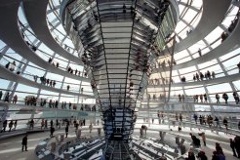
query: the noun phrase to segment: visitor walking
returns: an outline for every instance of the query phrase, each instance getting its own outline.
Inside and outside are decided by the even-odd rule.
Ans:
[[[23,137],[22,142],[22,152],[23,152],[25,148],[25,151],[29,151],[27,149],[27,143],[28,141],[27,134]]]

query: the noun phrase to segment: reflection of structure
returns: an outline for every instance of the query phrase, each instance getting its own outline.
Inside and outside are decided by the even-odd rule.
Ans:
[[[138,100],[142,99],[150,75],[155,62],[155,57],[159,56],[161,50],[166,49],[167,42],[170,38],[176,23],[176,11],[169,1],[139,0],[131,1],[115,1],[109,2],[97,0],[98,1],[70,0],[64,2],[62,14],[63,25],[77,48],[83,45],[85,51],[82,56],[82,60],[85,66],[85,69],[91,79],[91,85],[98,101],[103,114],[104,128],[107,142],[106,146],[105,155],[108,159],[117,159],[112,157],[120,155],[120,159],[128,159],[130,152],[128,145],[130,141],[130,136],[133,132],[134,120],[135,115],[134,111]]]

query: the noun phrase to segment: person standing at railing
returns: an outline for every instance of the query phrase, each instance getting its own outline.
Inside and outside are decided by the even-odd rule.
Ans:
[[[60,126],[61,126],[58,119],[56,119],[56,128],[59,128],[60,130]]]
[[[228,122],[226,118],[227,117],[224,117],[223,121],[224,127],[225,125],[226,130],[228,130]]]
[[[215,95],[216,101],[216,103],[220,103],[219,98],[220,100],[220,98],[219,94],[217,94]]]
[[[9,61],[5,66],[6,69],[9,69],[10,63]]]
[[[198,51],[199,57],[203,56],[202,55],[202,53],[200,47]]]
[[[207,98],[207,94],[206,93],[203,95],[204,99],[204,103],[207,103],[208,99]]]
[[[233,92],[233,96],[237,105],[239,102],[239,96],[237,92],[235,92],[237,91]]]
[[[87,125],[86,124],[86,120],[84,118],[83,120],[83,126]]]
[[[13,72],[14,71],[16,66],[16,62],[14,60],[11,64],[10,62],[9,70]]]
[[[213,79],[215,79],[215,72],[213,70],[211,74]]]
[[[201,114],[199,117],[199,122],[201,126],[203,123],[203,118]]]
[[[14,130],[16,130],[17,126],[17,124],[18,120],[15,120],[14,125],[13,131]]]
[[[6,129],[8,122],[7,120],[4,120],[3,124],[3,128],[2,128],[1,132],[5,132],[6,130]]]
[[[55,133],[55,129],[52,125],[50,128],[50,138],[54,137],[53,136],[54,131]]]
[[[182,122],[183,118],[181,113],[180,112],[179,117],[180,122]]]
[[[8,125],[9,129],[9,132],[11,132],[13,125],[13,121],[12,119]]]
[[[219,120],[217,116],[216,116],[214,120],[216,124],[216,127],[220,127]]]
[[[69,125],[67,122],[65,129],[65,137],[67,138],[68,137]]]
[[[13,104],[16,104],[18,100],[18,96],[15,94],[13,98]]]
[[[0,100],[1,100],[3,93],[4,92],[0,91]]]
[[[9,102],[9,98],[10,94],[11,93],[7,92],[5,97],[4,102]]]
[[[30,127],[29,125],[29,129],[32,129],[33,131],[34,125],[34,120],[32,118],[31,121],[29,123]]]
[[[202,94],[199,96],[200,98],[201,103],[203,103],[203,95]]]
[[[53,127],[53,120],[50,121],[50,126]]]
[[[196,124],[197,124],[197,120],[198,118],[197,114],[193,114],[195,115],[193,116]]]
[[[228,97],[227,93],[223,93],[222,97],[225,101],[225,104],[229,103],[228,102]]]
[[[44,129],[47,129],[48,127],[48,121],[49,120],[45,119],[44,124]]]
[[[41,124],[41,131],[44,127],[44,119],[42,119]]]
[[[240,72],[240,61],[237,65],[237,66],[239,70],[239,74]]]
[[[93,128],[92,122],[91,124],[90,122],[89,129],[89,133],[91,133]]]
[[[37,82],[38,78],[38,76],[36,75],[33,76],[34,82]]]

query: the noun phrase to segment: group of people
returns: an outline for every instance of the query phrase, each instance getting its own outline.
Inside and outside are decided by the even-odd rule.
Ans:
[[[200,124],[201,125],[206,124],[204,125],[208,124],[210,128],[213,124],[213,122],[215,122],[215,126],[221,127],[220,126],[220,125],[219,119],[216,115],[214,119],[211,115],[199,115],[199,118],[197,114],[194,114],[193,117],[196,124],[198,124],[198,119]]]
[[[9,104],[10,100],[10,92],[7,91],[5,97],[3,99],[4,102],[8,102]],[[13,96],[12,103],[15,104],[16,104],[18,100],[18,96],[16,94]],[[0,90],[0,100],[2,100],[3,94],[2,90],[1,92]]]
[[[159,85],[164,84],[162,85],[166,84],[169,84],[169,81],[172,85],[174,82],[172,78],[170,80],[167,78],[156,78],[154,79],[149,79],[148,84],[153,85]]]
[[[41,79],[40,80],[41,84],[52,87],[55,87],[56,83],[56,80],[52,80],[48,79],[44,76],[43,76],[39,78]],[[34,76],[34,81],[37,82],[37,78],[39,77]]]
[[[13,72],[14,71],[15,71],[16,66],[16,62],[14,61],[12,62],[8,62],[5,66],[6,69],[8,69]]]
[[[58,68],[59,66],[59,62],[54,62],[52,57],[50,57],[48,61],[48,63],[49,63]]]
[[[193,99],[194,103],[200,103],[198,102],[204,103],[202,102],[207,103],[208,101],[208,97],[206,93],[205,94],[195,95],[193,95]],[[236,104],[239,104],[240,100],[238,92],[234,91],[232,94]],[[228,104],[228,101],[229,97],[227,93],[223,93],[222,96],[223,101],[224,99],[225,104]],[[220,103],[220,97],[219,93],[216,93],[215,95],[216,103]],[[179,100],[180,102],[180,97]]]
[[[154,100],[152,101],[158,100],[162,100],[166,98],[167,97],[163,94],[159,94],[159,96],[158,96],[155,94],[150,95],[152,94],[148,94],[148,98],[147,96],[148,100]]]
[[[66,101],[64,102],[59,103],[58,99],[57,101],[56,99],[55,101],[51,99],[48,101],[44,98],[40,98],[40,102],[38,102],[38,100],[36,96],[28,95],[30,96],[26,96],[24,100],[24,104],[30,106],[35,106],[40,105],[42,107],[47,107],[47,103],[49,108],[60,108],[61,106],[61,109],[70,109],[77,110],[77,105],[75,104],[70,103],[72,102],[67,103]],[[80,110],[83,111],[95,111],[97,110],[96,105],[93,105],[83,104],[80,106]],[[7,92],[4,99],[3,100],[5,102],[10,102],[10,94],[11,93]],[[18,97],[19,96],[15,95],[13,97],[12,103],[15,104],[18,102]],[[1,90],[0,93],[0,100],[2,100],[3,92]],[[82,90],[83,92],[83,89]]]
[[[193,99],[194,103],[198,103],[198,102],[204,103],[202,102],[207,103],[208,102],[208,98],[206,92],[205,94],[195,95],[194,94]],[[199,101],[199,100],[200,100],[201,101]]]
[[[70,109],[72,109],[76,110],[77,108],[76,104],[71,105],[73,104],[70,102],[69,101],[68,106],[66,101],[64,102],[59,103],[58,99],[57,101],[56,99],[55,101],[51,99],[47,102],[47,99],[45,99],[41,98],[40,101],[40,106],[42,107],[46,107],[48,103],[48,107],[51,108],[60,108],[60,104],[61,105],[61,109],[67,109],[67,107]]]
[[[189,152],[188,150],[188,158],[187,156],[186,160],[195,160],[196,158],[196,157],[200,160],[206,160],[208,159],[204,151],[199,151],[195,158],[194,149],[195,148],[199,148],[201,147],[201,143],[200,139],[196,137],[196,136],[191,133],[190,134],[192,140],[192,144],[193,148],[190,148]],[[213,151],[212,160],[225,160],[226,158],[223,152],[223,150],[220,144],[219,143],[215,143],[215,151]],[[233,156],[235,156],[237,157],[236,151],[240,152],[238,151],[240,143],[236,144],[231,138],[230,141],[230,147],[232,148],[233,152]],[[204,145],[205,147],[206,145],[206,137],[204,132],[198,134],[201,138]],[[236,137],[238,137],[237,135]],[[239,143],[239,140],[238,141]]]
[[[72,69],[72,67],[70,66],[67,67],[67,72],[71,74],[73,74],[77,76],[81,76],[81,71],[76,69]],[[54,63],[56,62],[54,62],[52,57],[50,57],[48,61],[48,63],[52,64],[53,65],[58,68],[59,66],[59,62]],[[87,77],[87,73],[86,72],[82,72],[82,76]]]
[[[199,116],[196,114],[194,114],[193,117],[196,124],[198,124],[198,119],[200,124],[201,125],[206,124],[204,125],[209,125],[209,127],[210,127],[214,126],[219,128],[221,127],[220,122],[220,117],[215,116],[215,117],[210,116],[212,115],[199,115]],[[227,118],[225,117],[223,117],[222,122],[222,123],[228,131],[228,123],[229,123]],[[238,123],[238,128],[240,131],[240,120]]]
[[[86,71],[85,73],[80,71],[81,70],[76,69],[72,69],[72,68],[70,65],[67,69],[67,72],[71,74],[73,74],[77,76],[81,76],[81,74],[82,72],[82,76],[87,77]]]
[[[185,101],[185,97],[183,93],[182,95],[180,94],[179,93],[178,98],[179,102],[184,102]]]
[[[207,73],[206,71],[204,75],[202,72],[201,72],[194,74],[193,75],[193,81],[201,81],[205,80],[214,79],[216,74],[215,73],[214,71],[210,72],[211,71],[207,71]],[[186,77],[184,76],[182,76],[180,80],[182,81],[180,82],[186,82]],[[239,70],[239,74],[240,72],[240,61],[237,65],[237,66]]]
[[[55,126],[60,129],[61,128],[61,124],[63,127],[65,124],[65,135],[66,139],[68,137],[69,129],[70,125],[74,125],[72,126],[75,127],[75,132],[77,132],[80,125],[80,127],[87,125],[86,124],[86,120],[84,119],[79,120],[79,121],[75,119],[76,120],[69,119],[71,120],[67,119],[64,119],[62,120],[62,125],[60,122],[57,118],[55,121]],[[50,137],[53,137],[53,135],[55,131],[54,123],[52,119],[50,122]],[[47,129],[48,127],[48,120],[46,119],[42,119],[41,128],[42,130],[42,128]],[[90,131],[89,130],[90,134],[92,130],[92,123],[90,123],[89,129]]]
[[[196,156],[199,160],[208,160],[208,159],[204,151],[200,151],[195,157],[194,149],[196,148],[200,148],[201,147],[201,143],[200,139],[196,137],[196,136],[191,133],[190,132],[190,136],[192,140],[191,146],[192,144],[193,148],[190,148],[188,152],[188,157],[184,159],[187,160],[196,160]],[[202,140],[204,144],[205,147],[206,145],[206,140],[205,133],[203,132],[198,134],[200,135],[199,136],[203,137],[202,138]]]
[[[8,102],[9,104],[10,100],[10,93],[8,92],[6,92],[5,97],[3,99],[4,102]],[[0,97],[0,101],[3,95],[2,91],[0,94],[1,94]]]
[[[214,71],[210,72],[208,69],[207,73],[206,71],[204,75],[202,72],[197,73],[193,75],[193,81],[203,81],[205,79],[206,80],[210,79],[214,79],[215,77],[215,72]]]
[[[237,92],[235,91],[234,90],[233,94],[232,94],[236,104],[240,103],[239,102],[239,96]],[[229,97],[227,93],[223,93],[222,96],[223,100],[224,98],[225,104],[228,104],[228,101]],[[220,103],[220,95],[218,93],[215,95],[216,101],[218,103]]]
[[[25,105],[36,106],[37,104],[37,97],[33,96],[26,96],[24,100],[25,104]]]
[[[229,32],[230,33],[233,31],[237,24],[239,17],[239,11],[238,13],[234,19],[234,21],[233,19],[230,25],[227,30],[228,31],[223,31],[223,33],[221,35],[222,42],[229,36]]]
[[[8,120],[4,120],[3,123],[2,127],[1,132],[6,132],[7,125],[9,129],[8,132],[10,132],[14,130],[16,130],[17,126],[17,124],[18,120],[10,120],[10,123]]]
[[[167,60],[167,64],[165,60],[161,61],[163,62],[158,62],[156,66],[155,64],[155,68],[166,68],[167,66],[168,63],[168,66],[171,66],[171,61],[169,60]],[[174,60],[173,59],[172,65],[176,65],[176,61]]]

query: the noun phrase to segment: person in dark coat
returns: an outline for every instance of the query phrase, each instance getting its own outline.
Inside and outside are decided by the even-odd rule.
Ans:
[[[7,92],[5,97],[4,102],[9,102],[9,98],[10,94],[11,93]]]
[[[1,90],[0,93],[0,101],[2,98],[3,92]]]
[[[188,153],[188,157],[184,159],[187,160],[195,160],[196,159],[193,152],[189,151]]]
[[[22,140],[22,152],[23,152],[25,148],[25,151],[29,151],[27,149],[27,142],[28,140],[27,135],[25,135]]]
[[[50,121],[50,126],[53,127],[53,120]]]
[[[230,146],[233,152],[233,156],[237,157],[235,149],[235,141],[234,143],[233,139],[230,138]]]
[[[13,120],[11,120],[9,124],[9,133],[12,129],[13,125]]]
[[[197,156],[198,159],[201,160],[208,160],[208,159],[204,151],[200,151]]]
[[[60,129],[60,125],[61,126],[57,118],[56,121],[56,127]]]
[[[235,148],[237,153],[237,157],[240,158],[240,136],[235,136],[234,140],[235,144]]]
[[[215,143],[215,149],[217,153],[217,154],[221,154],[224,155],[223,150],[219,143]]]
[[[50,136],[52,139],[53,136],[54,131],[55,133],[55,129],[52,125],[50,128]]]
[[[15,120],[14,125],[14,129],[12,130],[16,130],[17,126],[17,124],[18,120]]]
[[[68,137],[69,125],[66,125],[65,130],[66,139]]]
[[[3,125],[2,131],[0,132],[5,132],[6,130],[6,129],[8,122],[7,120],[4,120]]]

